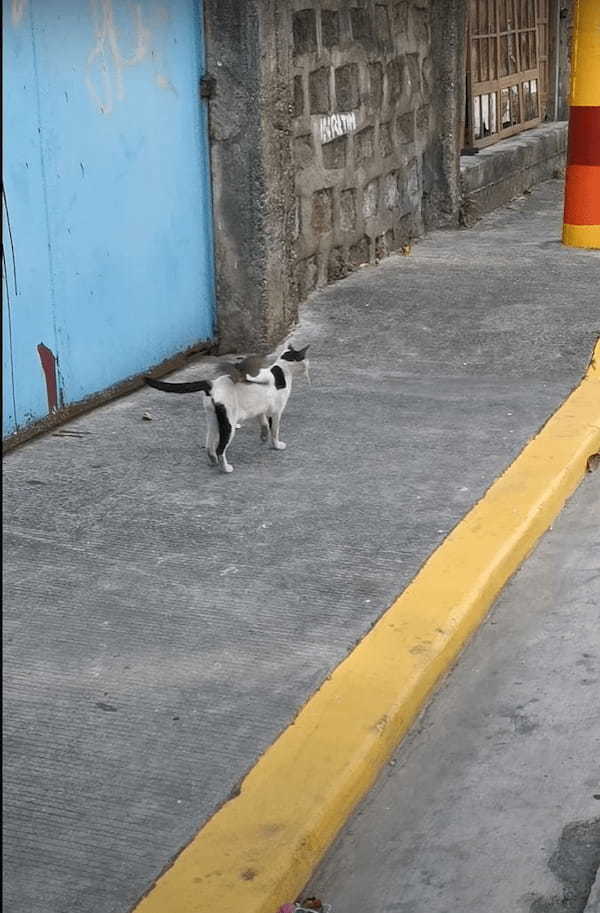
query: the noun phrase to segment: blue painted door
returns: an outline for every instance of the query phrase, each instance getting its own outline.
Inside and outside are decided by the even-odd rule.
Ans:
[[[3,88],[4,116],[3,240],[4,394],[3,436],[45,416],[49,410],[84,399],[214,334],[214,302],[210,193],[206,112],[198,90],[204,64],[201,6],[196,0],[3,0],[4,24]]]

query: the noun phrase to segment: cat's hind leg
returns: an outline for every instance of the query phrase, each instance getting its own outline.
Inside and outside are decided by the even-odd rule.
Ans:
[[[226,452],[232,441],[235,434],[236,423],[230,421],[226,408],[222,403],[215,403],[215,411],[219,432],[219,441],[216,449],[216,453],[221,470],[226,473],[233,473],[233,466],[227,462]]]
[[[279,431],[281,414],[279,413],[269,417],[268,421],[271,437],[271,445],[273,449],[280,450],[286,449],[286,444],[279,440]]]
[[[258,421],[260,428],[260,438],[262,442],[266,441],[269,437],[269,422],[266,415],[264,413],[258,416]]]
[[[208,461],[211,465],[217,465],[219,461],[217,455],[217,448],[219,441],[219,428],[216,416],[212,408],[207,408],[206,413],[207,427],[206,446],[206,450]]]

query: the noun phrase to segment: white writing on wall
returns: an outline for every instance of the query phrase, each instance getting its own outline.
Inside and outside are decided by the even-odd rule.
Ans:
[[[11,10],[12,12],[12,21],[14,26],[19,25],[24,15],[25,9],[27,5],[27,0],[12,0]]]
[[[148,53],[151,36],[142,19],[142,4],[130,5],[129,11],[134,13],[135,47],[129,57],[123,55],[120,48],[117,28],[113,11],[113,0],[90,0],[94,20],[95,44],[88,56],[86,71],[86,84],[91,96],[102,114],[111,114],[115,98],[120,101],[125,98],[123,71],[125,67],[133,67],[142,61]],[[115,69],[113,75],[111,67]]]
[[[347,134],[356,129],[356,112],[343,113],[326,115],[320,118],[320,134],[322,143],[326,143],[336,138]]]

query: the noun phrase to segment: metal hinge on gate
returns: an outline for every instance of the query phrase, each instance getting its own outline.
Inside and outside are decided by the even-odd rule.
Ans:
[[[204,99],[210,99],[214,97],[216,90],[216,78],[210,74],[206,74],[200,79],[199,88],[200,97]]]

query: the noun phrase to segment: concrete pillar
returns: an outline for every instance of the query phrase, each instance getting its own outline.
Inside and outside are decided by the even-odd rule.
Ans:
[[[288,4],[272,0],[204,0],[207,70],[214,80],[214,90],[208,106],[213,187],[219,351],[266,351],[281,339],[297,317],[297,304],[289,279],[291,272],[294,194],[290,133],[292,103],[289,70],[289,42],[276,38],[289,34]]]
[[[432,101],[433,110],[432,114],[436,127],[424,157],[424,183],[426,191],[423,205],[426,228],[453,226],[457,224],[462,201],[460,170],[460,152],[464,142],[464,124],[466,97],[466,4],[465,0],[433,0],[431,8],[431,53],[433,64],[435,90]]]
[[[600,0],[576,0],[574,21],[568,149],[565,194],[563,243],[574,247],[600,249]]]

